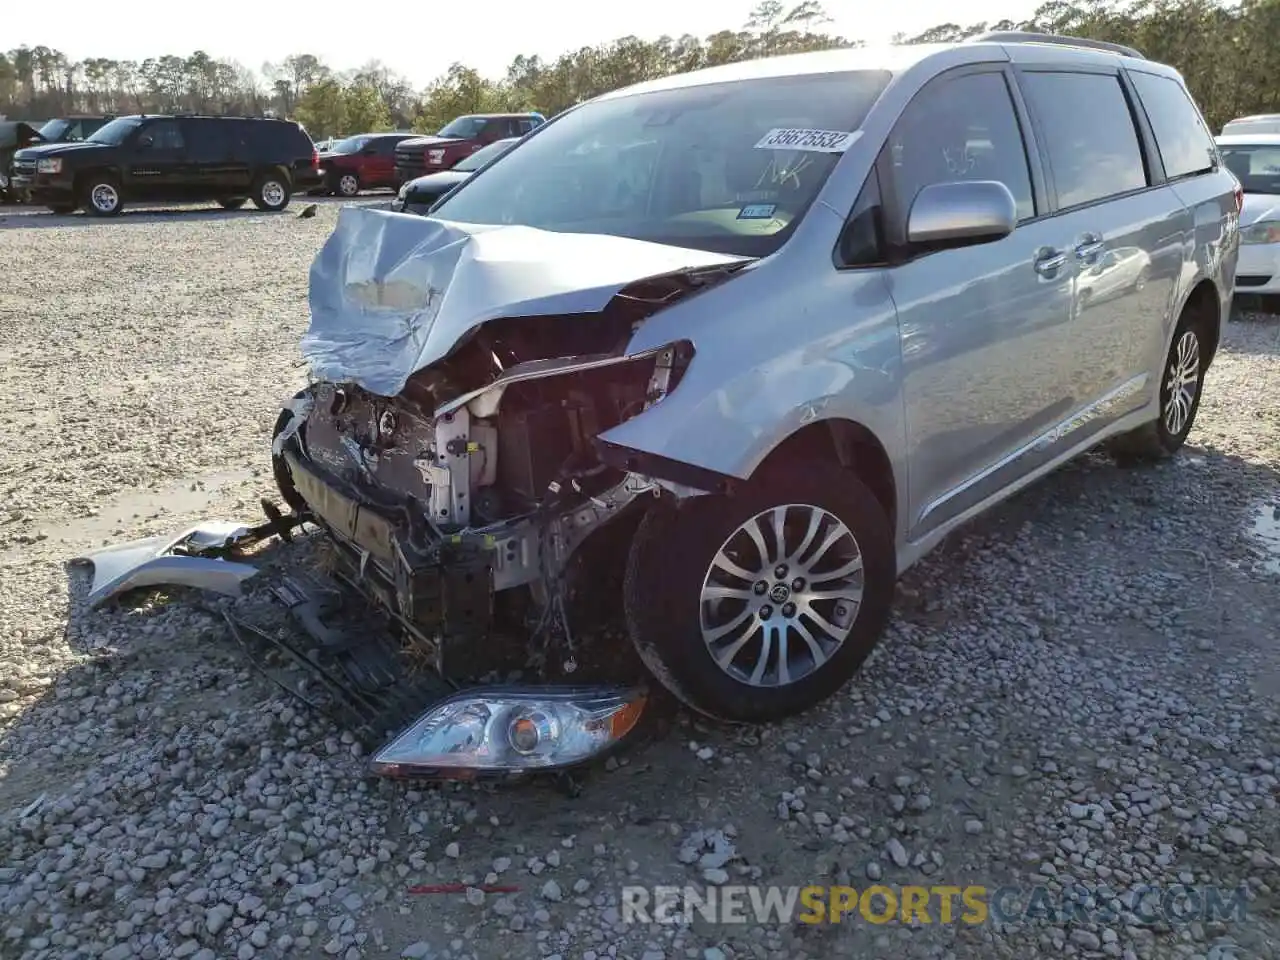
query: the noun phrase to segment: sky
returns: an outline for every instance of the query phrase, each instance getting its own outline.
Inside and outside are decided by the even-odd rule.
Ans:
[[[568,51],[630,35],[652,40],[664,34],[702,36],[743,25],[756,0],[494,0],[475,2],[440,0],[428,3],[385,2],[350,6],[333,0],[272,6],[259,0],[225,0],[206,8],[165,0],[134,0],[110,15],[111,29],[102,29],[102,4],[85,0],[67,0],[49,7],[42,3],[8,3],[0,20],[0,50],[39,45],[54,47],[76,61],[91,56],[139,60],[168,53],[186,56],[198,48],[217,58],[232,58],[253,69],[295,53],[314,53],[336,70],[353,69],[375,58],[422,88],[458,60],[498,79],[516,54],[537,54],[548,60]],[[830,32],[871,43],[886,42],[899,30],[909,35],[945,22],[967,23],[1027,17],[1040,3],[1027,0],[859,0],[826,0]]]

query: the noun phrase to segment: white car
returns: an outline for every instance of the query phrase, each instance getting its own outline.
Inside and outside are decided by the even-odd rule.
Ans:
[[[1247,295],[1280,295],[1280,133],[1228,135],[1216,138],[1225,165],[1239,180],[1244,190],[1244,201],[1240,216],[1241,245],[1236,278],[1236,293]]]

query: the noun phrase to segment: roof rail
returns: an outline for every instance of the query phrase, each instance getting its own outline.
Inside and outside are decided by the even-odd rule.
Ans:
[[[1132,47],[1105,41],[1029,31],[999,31],[986,33],[969,38],[967,42],[1024,43],[1039,43],[1052,44],[1105,51],[1137,59],[1147,59],[1144,54]]]

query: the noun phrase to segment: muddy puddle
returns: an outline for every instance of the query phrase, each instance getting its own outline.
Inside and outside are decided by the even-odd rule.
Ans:
[[[1268,572],[1280,575],[1280,505],[1266,503],[1258,506],[1255,511],[1251,532],[1253,539],[1261,545],[1265,554],[1262,565]]]
[[[212,472],[186,478],[160,488],[128,491],[104,506],[95,516],[78,518],[63,524],[44,528],[46,544],[63,544],[72,550],[90,550],[121,539],[116,530],[138,526],[139,521],[167,515],[178,516],[201,513],[222,497],[226,488],[240,484],[252,478],[250,469]],[[19,545],[0,551],[0,560],[13,560],[30,548],[25,545]],[[175,527],[173,534],[182,532]]]

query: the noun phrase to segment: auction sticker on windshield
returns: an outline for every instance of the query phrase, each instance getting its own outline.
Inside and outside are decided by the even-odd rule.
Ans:
[[[758,149],[797,150],[814,152],[835,153],[843,152],[860,137],[861,131],[850,132],[795,128],[776,128],[771,130],[754,146]]]

